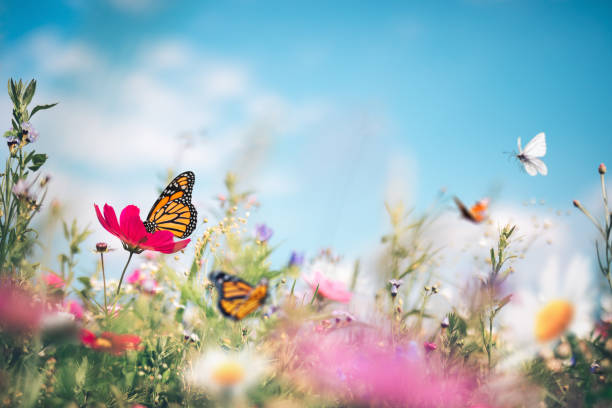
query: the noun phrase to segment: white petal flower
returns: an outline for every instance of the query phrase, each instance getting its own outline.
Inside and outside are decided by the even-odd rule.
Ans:
[[[576,255],[571,260],[567,266],[563,268],[559,265],[559,259],[555,257],[549,259],[545,267],[540,274],[539,284],[537,290],[521,289],[515,293],[512,300],[500,316],[504,321],[510,348],[512,353],[508,362],[511,364],[531,358],[539,350],[557,340],[566,332],[571,332],[580,337],[587,336],[593,325],[594,298],[590,290],[592,272],[588,258]]]
[[[268,368],[268,361],[259,354],[246,349],[239,352],[226,352],[219,350],[210,350],[193,361],[191,368],[186,371],[186,381],[193,386],[217,394],[222,391],[234,394],[242,393],[257,383],[266,372]]]

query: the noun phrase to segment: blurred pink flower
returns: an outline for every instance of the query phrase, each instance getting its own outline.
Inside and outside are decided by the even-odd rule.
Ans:
[[[318,285],[318,294],[328,299],[344,303],[348,303],[351,299],[352,293],[348,291],[345,284],[339,281],[334,281],[324,276],[319,270],[315,270],[313,276],[307,276],[303,279],[310,285],[313,290],[317,290]]]
[[[299,358],[308,369],[303,372],[306,380],[322,391],[351,402],[370,406],[465,407],[470,398],[475,385],[474,377],[468,373],[445,374],[440,361],[434,358],[424,359],[412,342],[396,345],[389,339],[377,332],[360,329],[350,329],[343,331],[337,331],[322,333],[311,331],[307,334],[298,332],[294,339]]]
[[[142,276],[140,270],[136,269],[126,279],[127,283],[131,284],[135,284],[139,282],[141,280]]]
[[[94,204],[98,219],[102,226],[109,232],[119,238],[122,242],[124,249],[130,252],[136,253],[140,253],[146,250],[156,251],[168,254],[174,253],[185,248],[191,239],[182,240],[174,242],[174,235],[169,231],[156,231],[153,233],[148,233],[145,228],[144,224],[139,215],[139,208],[133,205],[129,205],[122,210],[120,217],[120,223],[117,219],[114,209],[105,203],[103,216],[98,206]]]
[[[158,287],[157,281],[147,274],[137,269],[127,278],[127,282],[131,284],[144,292],[149,294],[153,294],[157,293]]]
[[[10,283],[0,283],[0,325],[6,330],[15,332],[19,332],[38,329],[43,312],[43,304],[34,298],[31,293]]]
[[[63,279],[54,273],[51,272],[43,275],[43,279],[46,285],[49,287],[57,289],[62,289],[65,285],[65,283]]]
[[[80,303],[76,301],[71,300],[64,303],[64,309],[66,310],[76,318],[74,319],[80,320],[83,316],[83,309]]]

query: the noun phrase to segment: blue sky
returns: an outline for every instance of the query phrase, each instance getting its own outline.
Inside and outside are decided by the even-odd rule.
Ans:
[[[60,2],[4,2],[0,7],[0,72],[3,77],[39,78],[39,102],[60,101],[58,108],[41,114],[35,124],[41,133],[40,148],[51,154],[49,168],[56,173],[57,192],[95,225],[90,203],[137,204],[146,212],[166,168],[195,170],[197,179],[194,195],[204,216],[213,196],[220,191],[224,171],[235,169],[244,176],[244,186],[256,188],[263,205],[256,217],[273,225],[284,256],[293,248],[302,248],[312,255],[319,247],[330,246],[353,256],[374,244],[386,227],[383,200],[401,198],[409,205],[424,209],[442,187],[470,202],[494,193],[496,202],[517,206],[529,199],[545,200],[548,209],[571,210],[571,199],[595,195],[598,185],[597,164],[612,158],[612,24],[612,6],[607,2],[561,1],[443,1],[357,4],[353,2],[169,2],[112,0],[93,2],[75,0]],[[549,176],[527,176],[505,152],[515,151],[517,136],[525,142],[542,130],[547,133]],[[189,134],[195,147],[183,153],[177,135]],[[86,185],[75,198],[72,184]],[[8,119],[7,100],[0,103]]]

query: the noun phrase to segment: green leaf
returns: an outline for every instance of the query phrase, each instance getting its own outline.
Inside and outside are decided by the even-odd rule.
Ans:
[[[65,221],[62,221],[63,230],[65,239],[67,240],[71,237],[70,236],[67,224]]]
[[[59,103],[54,103],[52,104],[42,105],[38,105],[32,109],[31,113],[30,114],[30,118],[37,112],[41,110],[45,110],[53,107],[57,105]]]
[[[32,165],[28,167],[29,169],[33,171],[37,171],[46,161],[48,157],[46,154],[34,154],[32,157]]]
[[[490,254],[492,266],[494,269],[495,267],[495,255],[493,247],[492,249],[491,247]]]
[[[8,92],[11,99],[14,105],[17,107],[20,105],[15,83],[11,78],[8,83]]]
[[[25,90],[23,98],[23,104],[26,106],[30,103],[34,95],[36,87],[36,80],[32,79],[32,80],[28,85]]]
[[[92,289],[92,285],[89,277],[79,277],[76,279],[85,285],[86,289]]]

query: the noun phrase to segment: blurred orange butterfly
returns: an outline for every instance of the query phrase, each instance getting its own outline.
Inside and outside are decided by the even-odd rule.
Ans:
[[[174,234],[177,238],[185,238],[191,234],[196,227],[197,217],[197,212],[191,201],[191,196],[195,179],[195,174],[189,170],[178,175],[163,191],[152,207],[144,224],[147,232],[152,233],[158,230],[169,231]]]
[[[215,285],[219,294],[218,307],[223,315],[234,320],[241,320],[253,312],[264,303],[268,293],[268,281],[264,277],[255,287],[236,276],[228,274],[222,271],[214,271],[210,273],[209,278]]]
[[[485,213],[488,207],[489,200],[488,198],[484,198],[477,202],[469,209],[455,196],[453,199],[455,203],[460,211],[462,216],[466,219],[474,223],[479,223],[483,221],[486,217]]]

